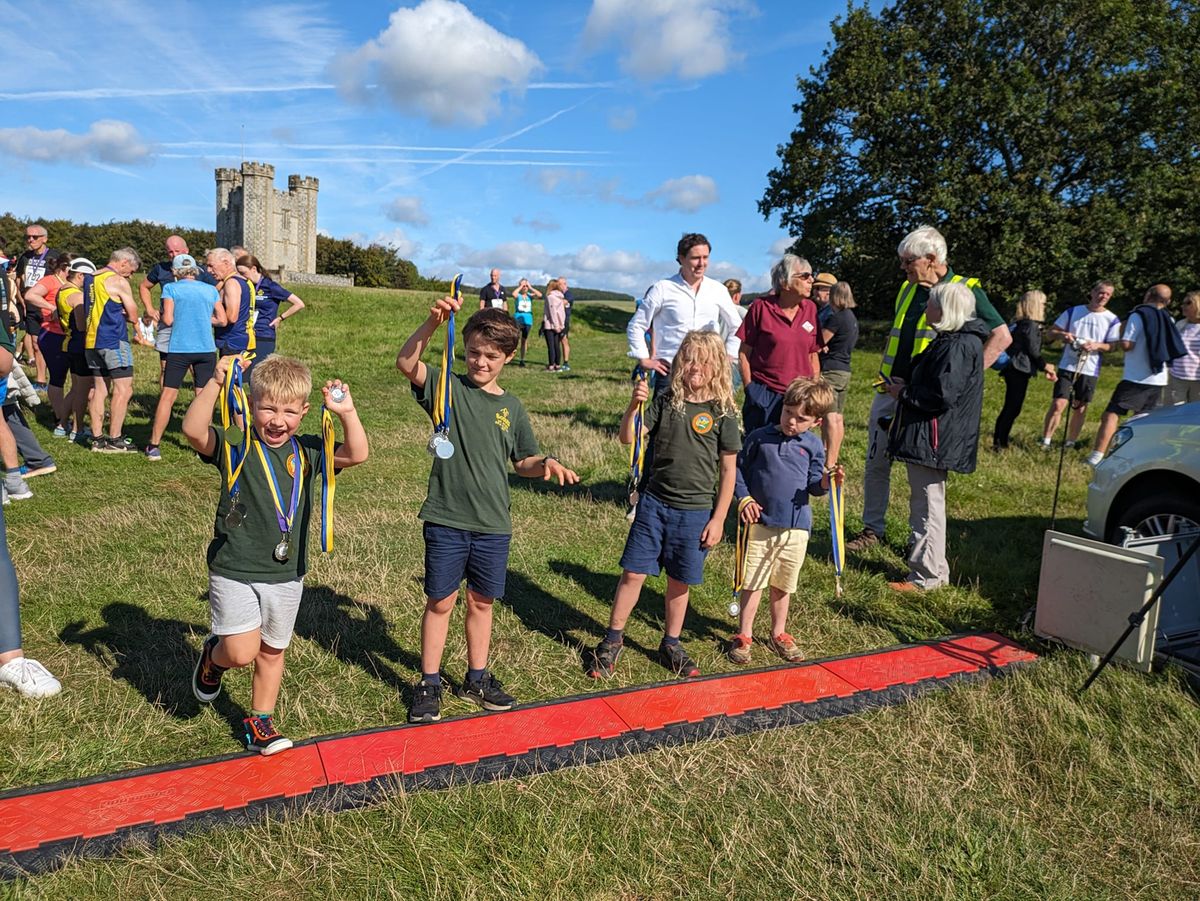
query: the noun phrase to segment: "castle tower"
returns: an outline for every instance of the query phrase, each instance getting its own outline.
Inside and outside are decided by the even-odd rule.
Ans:
[[[215,171],[217,192],[216,203],[216,233],[218,245],[224,247],[243,246],[269,270],[297,273],[316,273],[316,227],[318,178],[289,174],[287,192],[274,190],[274,165],[257,162],[242,162],[240,169],[220,168]]]

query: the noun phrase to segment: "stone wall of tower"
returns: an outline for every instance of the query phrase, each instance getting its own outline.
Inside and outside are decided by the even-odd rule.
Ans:
[[[267,270],[297,273],[316,273],[316,226],[318,182],[317,178],[289,175],[287,192],[274,189],[274,166],[265,163],[243,162],[240,170],[216,169],[217,193],[217,238],[219,246],[241,245],[258,258]]]

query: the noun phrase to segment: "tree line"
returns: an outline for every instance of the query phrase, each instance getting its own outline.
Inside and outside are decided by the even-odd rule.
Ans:
[[[819,65],[798,79],[797,125],[779,152],[758,209],[796,236],[795,251],[851,282],[868,315],[887,316],[901,278],[894,251],[900,238],[917,225],[932,224],[947,236],[953,270],[980,278],[989,294],[1008,308],[1024,289],[1041,288],[1059,308],[1081,300],[1096,279],[1111,279],[1124,302],[1138,301],[1150,284],[1166,281],[1179,294],[1200,285],[1200,80],[1193,69],[1200,54],[1200,4],[1181,0],[899,0],[878,12],[854,6],[832,24],[833,38]]]

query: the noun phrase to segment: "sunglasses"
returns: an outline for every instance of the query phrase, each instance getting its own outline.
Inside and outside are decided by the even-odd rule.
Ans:
[[[814,273],[810,272],[806,272],[804,273],[798,273],[792,276],[792,280],[802,280],[809,281],[814,278]]]
[[[24,239],[27,241],[33,241],[42,238],[47,237],[43,235],[30,235],[26,234]]]

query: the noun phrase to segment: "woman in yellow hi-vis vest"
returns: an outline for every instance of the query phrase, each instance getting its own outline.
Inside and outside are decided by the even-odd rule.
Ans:
[[[925,319],[925,309],[931,287],[941,282],[965,282],[975,296],[975,316],[982,321],[990,332],[982,351],[985,370],[1011,342],[1011,335],[1004,320],[992,305],[977,279],[956,275],[948,265],[946,240],[934,227],[923,226],[907,234],[897,247],[900,265],[907,276],[896,297],[895,315],[876,383],[877,391],[868,420],[868,448],[863,477],[864,507],[862,532],[846,545],[848,550],[857,552],[877,543],[884,537],[886,514],[889,500],[891,462],[886,453],[888,428],[897,404],[886,387],[893,382],[903,384],[910,376],[913,358],[926,349],[935,334]]]

